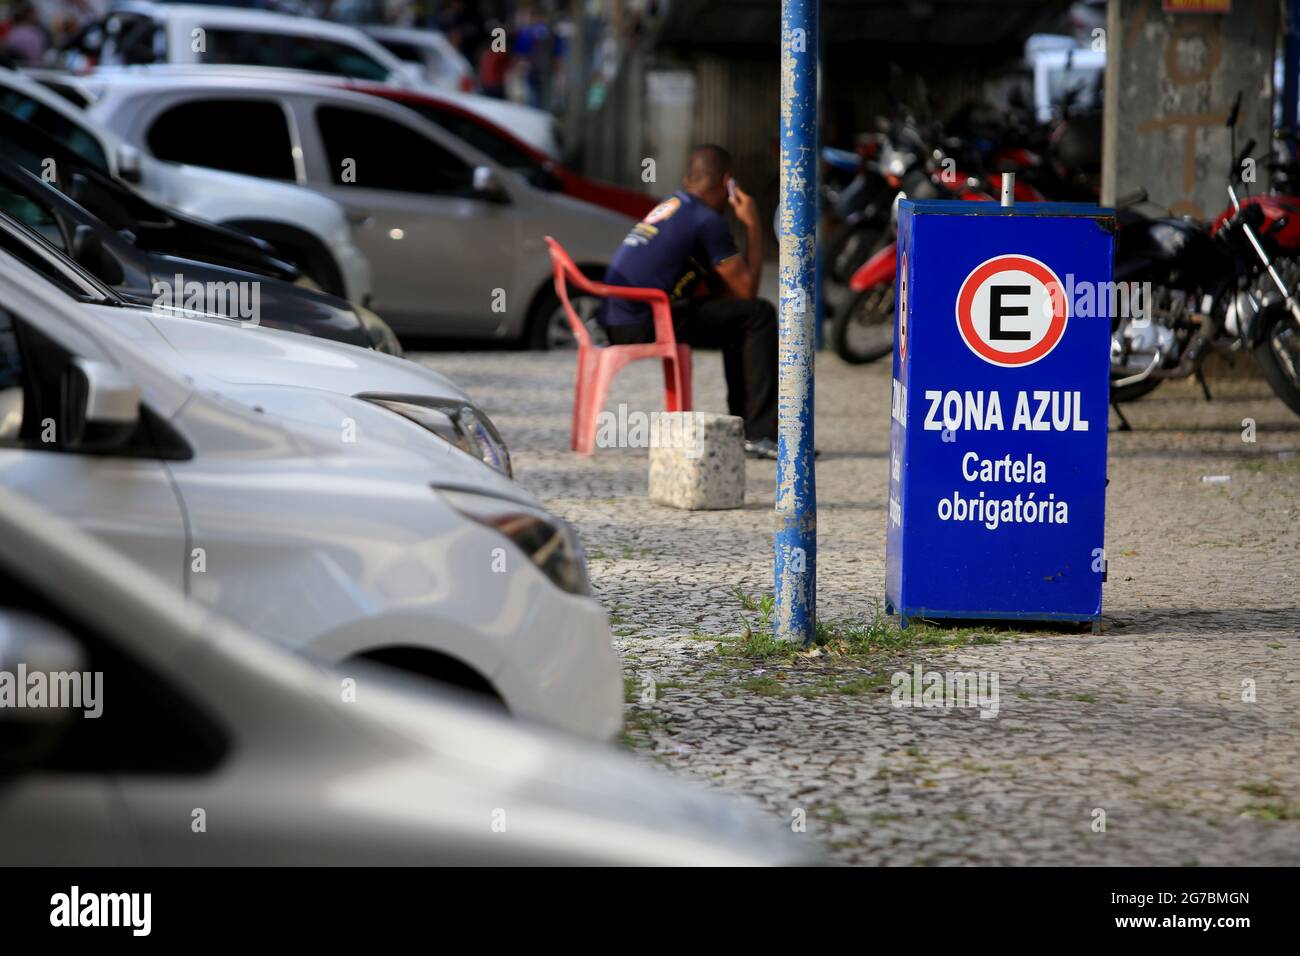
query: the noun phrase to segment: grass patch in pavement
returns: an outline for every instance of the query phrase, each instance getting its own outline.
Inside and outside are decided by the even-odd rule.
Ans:
[[[780,679],[788,675],[783,671],[774,676],[755,674],[740,681],[735,685],[738,689],[764,697],[800,698],[817,698],[835,696],[858,696],[867,694],[890,682],[890,676],[885,673],[866,674],[841,683],[831,674],[822,675],[813,681],[787,684]]]
[[[814,641],[807,648],[776,640],[773,631],[774,602],[772,595],[750,596],[737,587],[734,593],[747,616],[742,617],[742,629],[740,634],[718,638],[718,653],[727,657],[794,662],[826,655],[832,658],[869,659],[901,655],[921,649],[950,649],[966,646],[998,643],[1014,634],[983,627],[945,627],[924,623],[916,623],[902,629],[895,619],[885,614],[877,602],[872,602],[866,614],[840,621],[817,621]]]
[[[1300,809],[1283,803],[1271,803],[1259,805],[1251,805],[1241,812],[1241,816],[1253,819],[1273,821],[1287,821],[1300,820]]]
[[[1277,797],[1282,796],[1282,791],[1275,785],[1271,783],[1265,782],[1263,783],[1248,783],[1240,785],[1239,789],[1252,796],[1260,798]]]
[[[761,696],[786,696],[788,689],[773,677],[762,675],[757,675],[744,679],[738,686],[743,689]]]
[[[814,641],[807,647],[776,641],[773,632],[774,601],[771,595],[751,596],[738,588],[733,591],[744,612],[740,634],[718,636],[692,632],[689,639],[713,642],[715,652],[726,664],[727,670],[710,670],[706,681],[735,680],[717,688],[728,698],[740,692],[771,698],[808,698],[864,696],[881,690],[892,683],[892,661],[928,649],[940,652],[967,646],[998,643],[1017,634],[985,627],[945,627],[918,622],[904,630],[873,601],[867,613],[848,620],[818,622]],[[629,746],[635,735],[656,730],[657,720],[638,715],[635,709],[628,714],[625,741]],[[647,679],[632,672],[624,676],[624,698],[631,705],[641,701]],[[779,665],[771,674],[759,667],[746,675],[744,665],[763,662]],[[657,690],[683,686],[677,681],[659,682]]]
[[[624,699],[626,703],[644,702],[646,697],[657,700],[660,694],[665,691],[685,688],[685,684],[679,681],[671,679],[660,680],[656,678],[648,671],[643,674],[625,672],[623,677]]]

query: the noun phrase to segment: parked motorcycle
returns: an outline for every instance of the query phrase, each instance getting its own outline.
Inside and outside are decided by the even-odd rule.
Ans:
[[[916,156],[907,150],[895,147],[888,136],[879,134],[860,139],[855,152],[858,159],[858,168],[852,181],[835,195],[831,210],[836,226],[828,238],[824,260],[827,275],[832,282],[845,284],[854,271],[871,253],[889,226],[889,212],[903,175],[917,162]]]
[[[1185,219],[1146,219],[1136,215],[1122,216],[1115,276],[1117,282],[1149,284],[1150,300],[1131,314],[1112,317],[1111,397],[1115,407],[1146,395],[1167,379],[1197,376],[1208,399],[1210,393],[1201,371],[1206,356],[1215,350],[1249,350],[1275,392],[1294,411],[1300,415],[1300,306],[1294,293],[1300,247],[1300,200],[1271,194],[1240,197],[1241,171],[1255,144],[1252,139],[1240,153],[1235,150],[1235,126],[1241,103],[1240,94],[1228,116],[1233,156],[1227,186],[1229,205],[1208,227]]]
[[[845,307],[836,310],[832,323],[830,342],[837,354],[849,364],[866,364],[892,353],[896,262],[895,220],[897,198],[926,199],[950,198],[972,201],[991,201],[993,197],[982,179],[957,167],[954,160],[941,149],[928,150],[920,143],[915,160],[898,180],[897,189],[892,195],[885,228],[874,238],[865,261],[853,271],[848,283],[852,295]],[[1031,201],[1038,194],[1017,188],[1017,198]]]

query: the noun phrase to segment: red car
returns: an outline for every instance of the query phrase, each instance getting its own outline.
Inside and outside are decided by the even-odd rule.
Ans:
[[[655,206],[658,200],[638,191],[590,179],[562,165],[542,152],[523,142],[490,120],[466,110],[452,102],[424,93],[369,82],[351,81],[343,85],[348,88],[402,103],[471,145],[504,167],[521,174],[535,187],[564,194],[639,220]]]

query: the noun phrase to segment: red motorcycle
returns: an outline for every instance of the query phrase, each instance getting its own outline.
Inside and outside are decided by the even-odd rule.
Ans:
[[[869,363],[892,353],[896,270],[895,205],[887,238],[851,276],[848,285],[852,295],[846,307],[837,310],[832,323],[831,344],[837,354],[849,364]],[[940,154],[936,162],[923,168],[923,173],[912,172],[903,182],[898,198],[925,199],[949,198],[970,201],[992,201],[993,197],[985,188],[982,180],[950,166],[944,169],[943,158]],[[1041,201],[1042,197],[1033,187],[1016,181],[1015,191],[1016,201]]]
[[[1142,397],[1167,379],[1196,376],[1209,399],[1209,389],[1200,371],[1207,356],[1214,351],[1250,351],[1278,397],[1300,415],[1300,305],[1294,292],[1300,257],[1300,199],[1274,194],[1240,197],[1242,165],[1255,145],[1252,140],[1235,158],[1229,172],[1227,191],[1230,204],[1208,227],[1181,219],[1121,218],[1115,281],[1142,284],[1151,289],[1146,306],[1132,315],[1115,317],[1112,323],[1111,398],[1114,405]],[[1241,97],[1229,114],[1228,127],[1234,128]]]

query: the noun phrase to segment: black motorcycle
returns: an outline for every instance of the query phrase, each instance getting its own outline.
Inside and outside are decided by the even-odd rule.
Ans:
[[[1293,222],[1289,210],[1300,210],[1277,196],[1239,197],[1240,173],[1255,144],[1252,140],[1239,154],[1233,142],[1227,189],[1230,206],[1210,225],[1174,218],[1148,219],[1131,210],[1146,201],[1145,193],[1135,196],[1119,214],[1120,230],[1114,279],[1128,292],[1129,310],[1112,316],[1111,399],[1125,428],[1129,427],[1118,405],[1143,397],[1168,379],[1196,376],[1208,400],[1210,391],[1201,370],[1206,357],[1214,350],[1250,350],[1277,395],[1300,415],[1300,306],[1284,273],[1294,274],[1293,261],[1300,252],[1300,222]],[[1227,120],[1234,129],[1241,102],[1240,94]]]

